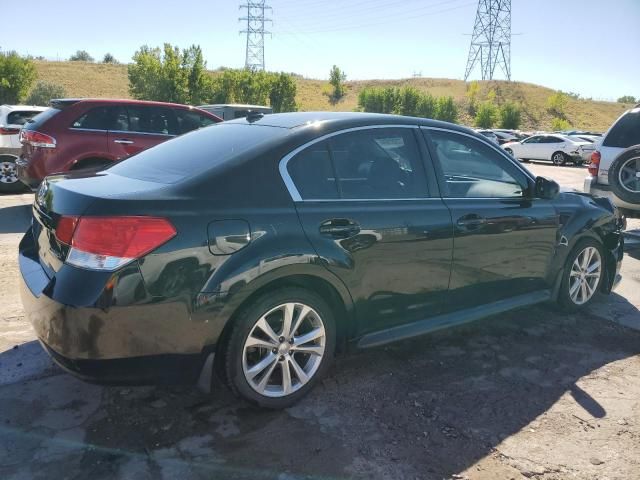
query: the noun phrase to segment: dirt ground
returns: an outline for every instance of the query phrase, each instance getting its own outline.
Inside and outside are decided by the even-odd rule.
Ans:
[[[498,479],[640,479],[640,253],[634,231],[628,235],[629,250],[623,264],[624,280],[613,295],[600,298],[585,314],[561,316],[548,307],[529,308],[391,346],[354,353],[338,358],[328,378],[297,406],[280,412],[257,410],[240,401],[220,385],[210,397],[192,388],[104,387],[79,382],[50,363],[24,319],[17,289],[17,244],[29,221],[30,195],[0,196],[0,479],[278,479]],[[585,169],[534,164],[530,168],[537,174],[549,175],[567,186],[581,187]],[[630,229],[640,228],[640,221],[631,221]]]

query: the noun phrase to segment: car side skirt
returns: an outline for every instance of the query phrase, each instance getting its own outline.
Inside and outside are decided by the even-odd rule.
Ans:
[[[532,305],[548,301],[552,298],[550,290],[545,289],[494,302],[486,305],[471,308],[448,314],[441,315],[365,335],[358,340],[357,348],[366,348],[375,347],[402,340],[430,333],[439,330],[471,322],[479,319],[509,311],[518,308]]]

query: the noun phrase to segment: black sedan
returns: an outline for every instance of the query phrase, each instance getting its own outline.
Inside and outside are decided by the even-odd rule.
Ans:
[[[290,405],[304,395],[326,371],[336,351],[377,346],[536,303],[555,302],[568,311],[586,307],[598,292],[609,293],[616,283],[623,254],[622,222],[610,201],[575,192],[559,192],[556,183],[533,175],[494,143],[468,129],[447,123],[406,117],[351,113],[293,113],[260,116],[218,124],[166,142],[101,172],[73,177],[49,177],[36,194],[32,225],[19,246],[23,304],[43,346],[62,367],[84,379],[106,383],[208,382],[216,370],[235,393],[258,405],[276,408]]]

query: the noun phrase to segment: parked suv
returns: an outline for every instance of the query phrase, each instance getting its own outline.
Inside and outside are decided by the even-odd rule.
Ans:
[[[51,108],[26,123],[21,133],[22,151],[17,163],[19,180],[35,189],[46,175],[72,170],[99,168],[121,160],[176,136],[221,121],[220,117],[190,106],[166,103],[126,100],[96,99],[58,99],[51,101]]]
[[[0,105],[0,193],[16,192],[22,190],[25,186],[18,180],[15,162],[21,151],[19,137],[20,130],[25,123],[36,115],[45,110],[46,107],[15,105]]]
[[[584,185],[585,192],[610,198],[627,216],[640,217],[640,104],[618,118],[604,136],[596,151],[592,154],[589,175],[585,180]]]

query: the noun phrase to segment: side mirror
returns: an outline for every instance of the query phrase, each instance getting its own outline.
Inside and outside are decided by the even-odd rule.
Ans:
[[[537,176],[535,182],[535,186],[534,193],[536,198],[547,199],[553,199],[558,196],[560,188],[558,183],[550,179],[541,176]]]

